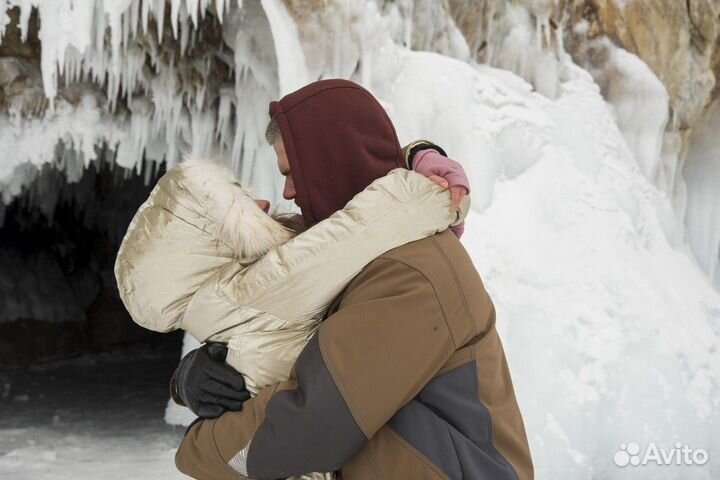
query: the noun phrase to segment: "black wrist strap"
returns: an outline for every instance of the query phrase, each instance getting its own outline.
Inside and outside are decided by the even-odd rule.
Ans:
[[[405,156],[406,162],[408,169],[413,169],[413,160],[415,156],[419,151],[429,149],[434,149],[438,151],[443,156],[448,157],[444,149],[438,145],[434,143],[427,140],[416,140],[405,147]]]

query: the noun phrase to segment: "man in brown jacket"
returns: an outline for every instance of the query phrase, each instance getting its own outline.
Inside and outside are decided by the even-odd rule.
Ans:
[[[203,419],[191,425],[177,453],[176,464],[182,472],[199,479],[278,479],[310,472],[337,471],[344,480],[397,479],[533,479],[533,467],[523,423],[514,393],[503,349],[495,327],[495,309],[466,251],[452,233],[448,231],[392,250],[370,263],[332,304],[326,320],[299,357],[288,380],[261,390],[255,398],[245,401],[241,411],[229,411],[214,419]],[[391,122],[378,102],[364,88],[345,80],[326,80],[309,85],[271,104],[270,112],[283,140],[276,145],[281,173],[286,176],[285,196],[296,200],[308,225],[330,216],[375,179],[406,163]],[[179,392],[198,392],[191,384],[203,366],[183,361]],[[232,397],[232,392],[218,388],[211,394]],[[232,384],[234,380],[218,378],[219,383]]]

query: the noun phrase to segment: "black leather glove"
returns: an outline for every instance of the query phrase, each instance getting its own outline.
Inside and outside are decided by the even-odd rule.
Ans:
[[[181,361],[175,373],[172,383],[180,400],[198,416],[202,418],[215,418],[221,415],[226,411],[238,411],[242,409],[242,404],[250,398],[243,376],[225,363],[227,348],[224,344],[216,343],[210,343],[188,353]]]

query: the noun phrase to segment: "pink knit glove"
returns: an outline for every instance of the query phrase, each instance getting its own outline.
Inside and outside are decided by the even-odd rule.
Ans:
[[[457,162],[449,158],[444,156],[434,149],[424,149],[415,154],[412,162],[413,170],[427,177],[435,175],[444,178],[448,183],[448,187],[464,187],[466,195],[470,193],[469,182],[464,170],[462,166]],[[460,224],[451,228],[454,234],[460,239],[464,231],[464,221]]]

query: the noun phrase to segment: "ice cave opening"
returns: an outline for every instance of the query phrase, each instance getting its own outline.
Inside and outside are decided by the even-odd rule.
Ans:
[[[175,350],[175,359],[180,355],[181,338],[176,335],[161,335],[139,327],[131,320],[118,295],[113,273],[113,261],[122,238],[132,217],[165,169],[164,163],[142,161],[138,168],[126,169],[116,164],[113,151],[104,146],[98,147],[97,159],[85,168],[76,166],[80,176],[74,181],[68,181],[67,169],[79,159],[72,148],[57,144],[56,161],[38,167],[25,166],[26,173],[31,179],[3,210],[0,235],[0,362],[10,364],[64,357],[85,353],[106,351],[140,343],[158,347],[164,344]]]

